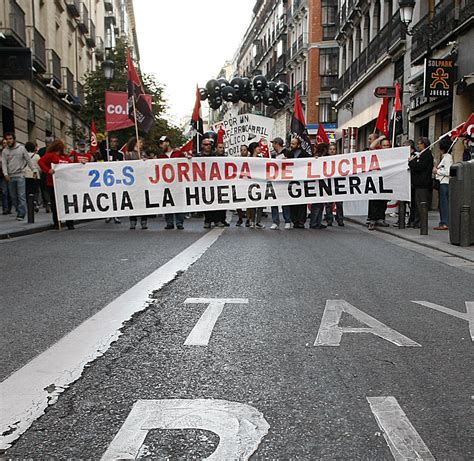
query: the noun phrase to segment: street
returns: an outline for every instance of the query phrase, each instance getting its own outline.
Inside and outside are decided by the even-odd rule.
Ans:
[[[352,223],[323,230],[297,229],[272,231],[255,229],[235,228],[203,230],[201,219],[186,219],[184,231],[165,231],[163,218],[151,219],[148,231],[130,231],[125,218],[120,225],[94,221],[78,225],[74,231],[49,231],[0,243],[2,253],[1,342],[1,447],[4,458],[199,458],[204,457],[254,459],[470,459],[474,456],[472,428],[474,311],[473,272],[454,256],[447,258],[441,253],[412,243],[414,249]]]

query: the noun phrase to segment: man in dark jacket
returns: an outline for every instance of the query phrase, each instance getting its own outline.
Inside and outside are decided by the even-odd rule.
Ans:
[[[408,162],[411,174],[411,185],[415,195],[416,209],[413,224],[413,228],[419,228],[420,224],[420,217],[419,215],[420,203],[425,202],[429,205],[431,201],[432,178],[433,160],[433,156],[431,151],[428,147],[430,146],[430,141],[427,137],[422,137],[417,141],[419,153],[415,153],[410,157]]]
[[[290,205],[290,216],[293,223],[293,228],[304,228],[306,220],[307,214],[307,204],[299,204],[297,205]],[[307,152],[301,149],[301,141],[297,138],[292,138],[290,144],[290,150],[288,153],[288,158],[296,159],[301,158],[309,158],[310,156]]]
[[[274,155],[271,156],[278,159],[283,159],[288,157],[288,151],[284,146],[284,142],[282,138],[277,137],[271,141],[274,152]],[[274,230],[279,229],[280,223],[279,206],[271,206],[272,221],[273,223],[270,229]],[[290,207],[283,205],[282,208],[283,217],[285,222],[285,229],[290,229],[291,227]]]

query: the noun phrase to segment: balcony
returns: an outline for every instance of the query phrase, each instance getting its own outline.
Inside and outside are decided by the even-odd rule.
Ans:
[[[284,52],[278,59],[275,68],[275,72],[278,76],[279,73],[283,73],[285,71],[286,63],[286,55]]]
[[[306,81],[300,81],[299,83],[294,86],[291,90],[291,98],[293,99],[295,96],[295,92],[298,91],[299,95],[303,97],[306,96],[307,90],[307,86]]]
[[[96,39],[95,51],[96,59],[100,61],[103,61],[105,57],[105,46],[104,41],[101,37],[97,36]]]
[[[33,53],[33,65],[36,72],[42,75],[47,69],[46,51],[45,44],[45,38],[41,34],[36,28],[32,28],[32,46],[31,46]]]
[[[91,20],[89,20],[89,31],[87,35],[86,36],[86,43],[90,48],[94,48],[96,44],[96,28],[94,22]]]
[[[22,47],[26,47],[26,36],[25,17],[25,13],[15,1],[8,1],[4,0],[2,4],[2,8],[0,10],[0,32],[5,38],[5,43],[9,46]]]
[[[81,11],[80,16],[78,20],[78,28],[83,34],[87,34],[89,31],[89,13],[87,8],[83,1],[81,4]]]
[[[48,68],[45,76],[49,79],[51,84],[55,87],[59,89],[62,85],[61,63],[61,59],[55,51],[51,49],[47,49],[46,52]]]
[[[303,50],[307,49],[308,43],[308,33],[302,33],[298,38],[297,42],[298,46],[298,52],[302,50]]]
[[[332,88],[337,86],[338,82],[338,78],[337,75],[321,75],[320,78],[320,89],[323,91],[328,91]]]
[[[80,16],[80,4],[81,4],[80,0],[66,0],[66,3],[67,9],[69,13],[72,17],[76,18]]]
[[[69,96],[70,100],[73,100],[74,96],[74,78],[72,73],[67,67],[63,67],[62,70],[62,87],[65,93],[65,95]]]
[[[474,17],[474,0],[464,0],[457,9],[454,0],[443,0],[436,5],[434,14],[430,22],[429,15],[424,16],[414,27],[414,32],[412,42],[411,59],[413,64],[419,62],[428,55],[432,48],[436,47],[439,43],[447,43],[451,35],[460,28],[468,25]]]

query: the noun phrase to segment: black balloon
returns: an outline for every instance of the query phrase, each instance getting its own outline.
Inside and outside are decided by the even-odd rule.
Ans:
[[[255,105],[256,105],[262,102],[263,100],[263,95],[261,92],[257,91],[252,91],[251,96],[251,103]]]
[[[229,86],[229,82],[224,78],[219,78],[218,81],[221,89],[221,91],[224,87]]]
[[[223,100],[221,96],[216,96],[209,99],[209,106],[214,110],[218,109],[221,105],[223,101]]]
[[[209,97],[211,97],[216,96],[220,94],[220,86],[219,82],[215,79],[212,79],[207,82],[206,87]]]
[[[278,96],[278,97],[283,98],[287,96],[289,92],[289,88],[287,84],[282,82],[277,85],[275,92]]]
[[[267,88],[273,92],[275,92],[277,85],[277,83],[272,81],[270,82],[268,82]]]
[[[254,78],[252,83],[255,90],[262,91],[266,89],[267,85],[267,81],[265,77],[261,75],[259,75]]]
[[[235,89],[231,86],[225,86],[225,87],[221,89],[221,94],[224,101],[231,102],[234,100],[237,95],[237,93]]]
[[[238,94],[241,94],[243,92],[244,88],[244,83],[243,79],[239,77],[236,77],[231,80],[230,84]]]
[[[209,95],[207,90],[204,88],[199,88],[200,97],[201,101],[203,101],[207,99]]]
[[[244,92],[250,92],[251,90],[251,82],[249,78],[246,77],[242,78],[242,79],[244,87]]]
[[[276,98],[274,93],[268,89],[266,89],[263,93],[263,103],[266,105],[272,105],[273,103]]]
[[[280,109],[284,107],[286,103],[286,101],[285,99],[281,99],[277,97],[275,97],[272,104],[274,108]]]

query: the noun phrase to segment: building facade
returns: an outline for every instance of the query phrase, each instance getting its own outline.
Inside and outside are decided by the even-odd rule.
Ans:
[[[354,127],[358,129],[357,149],[366,148],[368,135],[373,132],[382,101],[374,96],[375,88],[381,86],[393,87],[398,81],[403,89],[401,96],[403,109],[404,133],[396,142],[400,143],[405,139],[416,139],[424,135],[433,141],[466,119],[474,110],[473,84],[474,58],[472,47],[474,36],[474,0],[416,0],[412,23],[407,30],[400,17],[398,0],[339,0],[339,8],[337,38],[340,47],[339,60],[339,74],[338,125],[340,130]],[[424,71],[426,58],[453,59],[458,69],[453,93],[447,97],[425,98],[424,93]],[[459,142],[457,154],[459,159],[461,147]]]
[[[61,137],[69,147],[75,141],[72,136],[73,127],[85,127],[80,117],[80,110],[84,102],[83,78],[86,73],[97,68],[106,58],[107,50],[114,47],[117,36],[128,35],[138,54],[132,0],[0,0],[0,47],[17,47],[31,50],[33,73],[32,80],[0,80],[0,101],[1,105],[0,124],[3,132],[14,131],[19,142],[35,141],[41,146],[46,136]]]
[[[282,109],[261,105],[243,108],[275,119],[274,135],[285,137],[288,132],[293,108],[295,92],[299,91],[310,133],[316,133],[317,123],[322,122],[327,124],[336,122],[336,115],[330,103],[330,89],[337,82],[338,68],[338,46],[335,40],[337,8],[337,0],[257,0],[253,10],[253,17],[234,60],[235,64],[235,75],[249,77],[265,75],[268,80],[285,82],[289,85],[291,93],[288,104]]]

